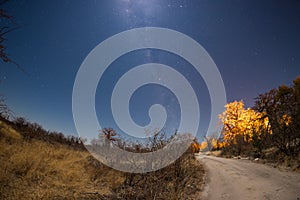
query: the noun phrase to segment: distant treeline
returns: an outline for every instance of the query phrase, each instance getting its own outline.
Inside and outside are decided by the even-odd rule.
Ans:
[[[66,136],[62,133],[61,132],[49,131],[45,130],[42,126],[36,123],[29,122],[29,121],[22,117],[18,117],[12,120],[10,120],[7,114],[7,112],[1,112],[0,115],[0,120],[1,120],[8,124],[22,135],[24,139],[29,141],[33,139],[44,141],[51,144],[60,144],[67,145],[75,149],[80,150],[85,150],[82,139],[80,137],[72,136]]]

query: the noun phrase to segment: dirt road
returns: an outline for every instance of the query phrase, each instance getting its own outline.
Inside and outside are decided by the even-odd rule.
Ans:
[[[281,171],[266,165],[254,163],[248,160],[241,160],[229,159],[200,155],[197,157],[204,163],[207,173],[207,184],[202,195],[204,200],[216,200],[220,199],[224,200],[228,199],[233,200],[237,199],[241,200],[256,199],[261,200],[265,199],[276,200],[300,200],[300,173]]]

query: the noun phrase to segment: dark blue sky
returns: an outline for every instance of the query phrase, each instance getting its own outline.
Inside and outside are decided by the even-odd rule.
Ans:
[[[67,134],[76,133],[72,115],[72,90],[76,74],[81,64],[90,51],[97,45],[109,37],[129,29],[148,26],[169,28],[186,34],[202,45],[210,55],[216,64],[222,76],[225,86],[228,101],[244,99],[247,106],[253,106],[253,99],[258,95],[282,84],[291,84],[293,79],[300,74],[300,1],[296,0],[278,1],[273,0],[267,1],[256,0],[252,1],[213,1],[209,0],[193,1],[150,1],[146,0],[136,1],[131,0],[87,1],[23,1],[9,1],[4,7],[15,19],[21,27],[7,35],[7,50],[13,59],[23,67],[31,76],[26,75],[12,64],[1,63],[0,74],[0,93],[5,95],[9,107],[18,115],[39,123],[47,129],[61,131]],[[136,65],[154,61],[171,65],[183,74],[190,75],[190,80],[200,92],[196,94],[200,100],[201,118],[199,133],[205,131],[210,110],[208,105],[210,105],[207,89],[201,77],[197,76],[185,61],[171,54],[152,50],[145,50],[125,55],[112,64],[111,68],[106,72],[107,76],[99,83],[96,96],[96,110],[108,117],[101,120],[102,126],[114,126],[109,103],[112,85],[121,73]],[[178,104],[170,92],[164,88],[158,87],[154,89],[149,85],[135,93],[131,102],[132,117],[138,124],[143,125],[147,124],[147,111],[150,105],[157,103],[174,107],[168,111],[171,117],[168,122],[172,127],[178,125]]]

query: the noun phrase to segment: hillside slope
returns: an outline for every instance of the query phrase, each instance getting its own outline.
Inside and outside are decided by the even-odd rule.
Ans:
[[[120,172],[103,165],[92,157],[87,151],[80,148],[74,148],[74,146],[41,139],[39,135],[30,137],[26,137],[26,132],[21,133],[14,129],[12,123],[8,123],[0,120],[0,199],[101,199],[175,199],[198,199],[202,188],[204,171],[202,166],[198,161],[194,159],[191,153],[186,153],[181,157],[179,162],[175,162],[166,168],[157,171],[144,174],[133,174]]]
[[[58,144],[51,144],[35,139],[28,141],[24,140],[21,134],[2,121],[0,122],[0,199],[49,199],[94,198],[98,198],[104,195],[109,195],[112,188],[120,184],[124,181],[124,177],[122,173],[103,166],[92,158],[87,151],[78,151],[64,145]]]

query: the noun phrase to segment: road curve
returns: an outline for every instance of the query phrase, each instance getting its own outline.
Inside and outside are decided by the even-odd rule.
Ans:
[[[204,164],[207,174],[207,182],[203,194],[202,199],[207,200],[220,200],[218,199],[226,200],[228,199],[233,200],[237,199],[242,200],[254,199],[261,200],[300,200],[300,173],[281,171],[266,165],[254,163],[248,160],[242,160],[228,159],[210,156],[198,155],[198,157]]]

